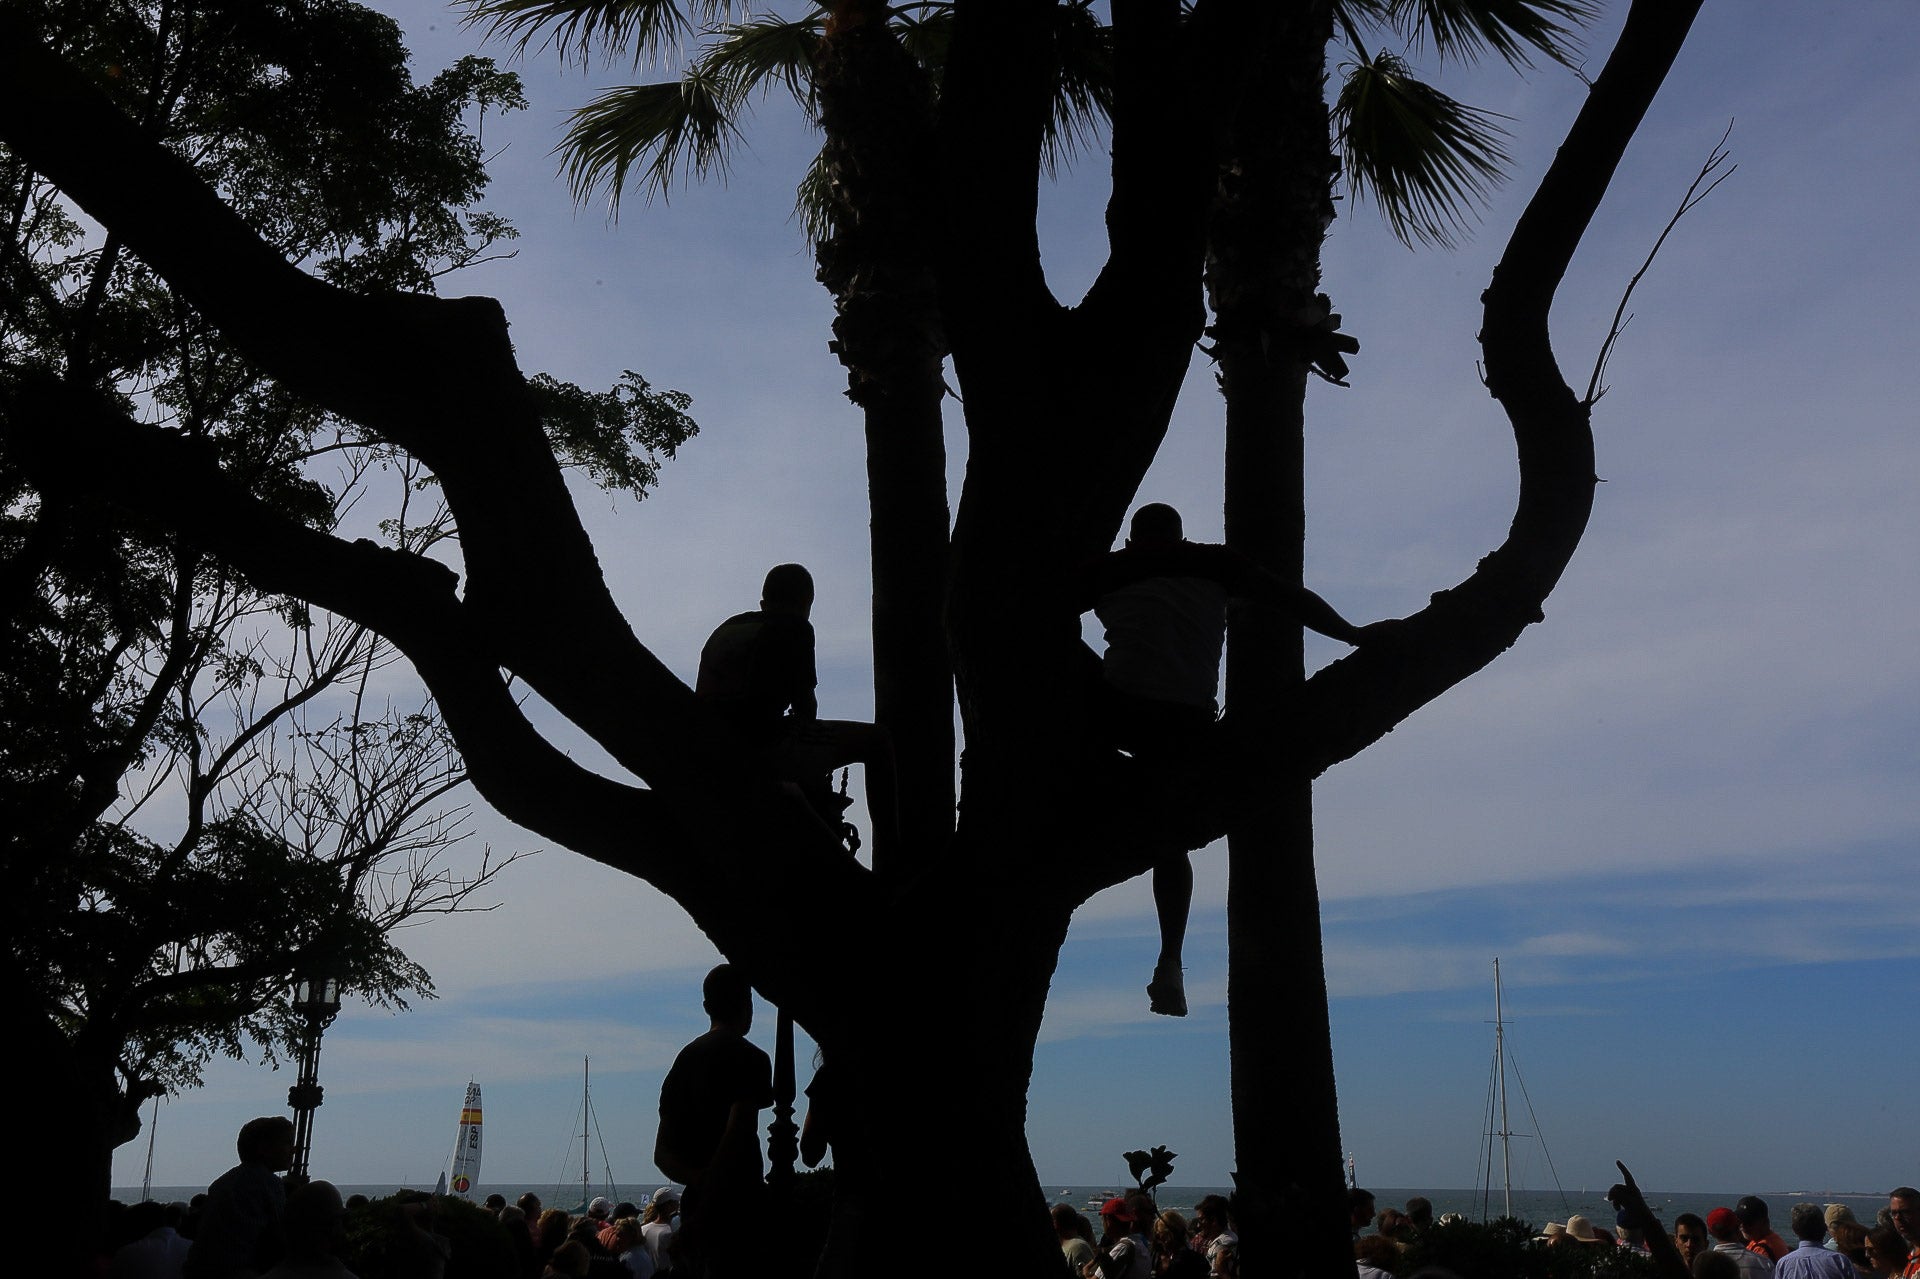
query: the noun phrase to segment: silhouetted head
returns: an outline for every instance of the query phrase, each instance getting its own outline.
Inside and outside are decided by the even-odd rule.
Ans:
[[[752,1024],[752,993],[746,978],[730,965],[722,963],[711,970],[703,982],[703,1007],[717,1028],[737,1029],[743,1035]]]
[[[1893,1226],[1877,1226],[1868,1232],[1865,1247],[1868,1268],[1876,1275],[1889,1275],[1898,1274],[1902,1268],[1908,1251],[1905,1241]]]
[[[804,566],[789,563],[777,565],[768,571],[763,584],[761,604],[763,611],[793,614],[803,618],[809,615],[815,595],[814,581],[810,573]]]
[[[679,1201],[679,1194],[671,1185],[659,1187],[650,1197],[643,1218],[643,1223],[669,1222],[678,1209]]]
[[[1892,1225],[1910,1245],[1920,1247],[1920,1190],[1904,1186],[1890,1191],[1888,1207]]]
[[[516,1200],[516,1204],[529,1219],[537,1220],[541,1214],[542,1206],[540,1198],[534,1192],[525,1192]]]
[[[1208,1238],[1228,1228],[1230,1204],[1226,1197],[1216,1194],[1204,1196],[1194,1208],[1191,1225],[1193,1232]]]
[[[1767,1203],[1758,1196],[1749,1195],[1742,1198],[1736,1203],[1733,1210],[1740,1223],[1744,1234],[1750,1240],[1758,1240],[1771,1233],[1770,1212]]]
[[[1706,1223],[1709,1231],[1718,1242],[1738,1242],[1742,1238],[1739,1219],[1732,1209],[1724,1207],[1716,1207],[1706,1216]]]
[[[1820,1204],[1808,1202],[1794,1204],[1790,1214],[1790,1227],[1796,1238],[1815,1243],[1823,1242],[1827,1232],[1823,1209]]]
[[[1682,1213],[1674,1218],[1673,1238],[1683,1260],[1690,1265],[1694,1257],[1712,1248],[1712,1243],[1706,1221],[1696,1214]]]
[[[242,1163],[265,1163],[273,1172],[286,1171],[291,1165],[294,1142],[294,1124],[284,1116],[262,1116],[249,1121],[240,1128],[236,1144],[237,1153]]]
[[[332,1183],[317,1179],[287,1195],[283,1221],[289,1252],[306,1257],[326,1257],[344,1251],[346,1241],[344,1225],[345,1207],[340,1193]]]
[[[1151,503],[1140,508],[1135,512],[1130,527],[1128,545],[1144,547],[1169,545],[1183,541],[1183,524],[1179,512],[1171,506],[1163,503]]]
[[[1351,1227],[1356,1230],[1360,1229],[1371,1223],[1374,1215],[1375,1196],[1369,1191],[1362,1188],[1354,1187],[1349,1190],[1349,1219]]]
[[[1433,1212],[1430,1200],[1421,1196],[1415,1196],[1408,1199],[1405,1206],[1405,1214],[1415,1227],[1424,1231],[1433,1225]]]

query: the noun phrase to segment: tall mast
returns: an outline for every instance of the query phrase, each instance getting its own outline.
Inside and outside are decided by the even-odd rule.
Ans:
[[[1500,1136],[1502,1151],[1504,1193],[1504,1216],[1512,1217],[1510,1165],[1510,1127],[1508,1122],[1502,993],[1499,959],[1495,957],[1493,961],[1496,990],[1496,1058],[1498,1069],[1498,1092],[1500,1111]]]
[[[583,1085],[582,1184],[583,1190],[582,1197],[583,1213],[591,1201],[589,1151],[588,1145],[592,1128],[590,1102],[590,1059],[583,1056]]]

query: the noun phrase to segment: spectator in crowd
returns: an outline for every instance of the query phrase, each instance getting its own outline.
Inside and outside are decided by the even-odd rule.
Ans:
[[[1190,1245],[1205,1256],[1211,1266],[1212,1253],[1219,1247],[1238,1244],[1237,1236],[1231,1230],[1229,1200],[1218,1194],[1205,1196],[1195,1207],[1190,1226]]]
[[[679,1206],[679,1193],[671,1186],[662,1186],[654,1191],[641,1217],[641,1229],[644,1242],[658,1272],[667,1270],[672,1265],[668,1251]]]
[[[280,1264],[268,1271],[262,1279],[356,1279],[340,1258],[346,1250],[345,1205],[336,1187],[324,1180],[316,1180],[290,1194],[287,1199],[284,1217],[286,1253]]]
[[[1827,1231],[1823,1207],[1810,1201],[1793,1205],[1790,1215],[1790,1227],[1797,1240],[1796,1246],[1776,1262],[1775,1279],[1855,1279],[1852,1262],[1842,1254],[1824,1247]]]
[[[1350,1233],[1354,1239],[1358,1239],[1365,1228],[1373,1222],[1375,1211],[1375,1197],[1371,1192],[1357,1186],[1350,1188],[1348,1195]]]
[[[285,1116],[264,1116],[249,1121],[240,1129],[236,1144],[240,1163],[217,1179],[208,1189],[206,1208],[196,1230],[183,1272],[187,1279],[233,1279],[258,1274],[276,1263],[284,1251],[283,1217],[286,1191],[278,1174],[290,1169],[294,1150],[294,1125]]]
[[[1109,1198],[1101,1207],[1102,1230],[1091,1266],[1083,1272],[1083,1279],[1148,1279],[1150,1272],[1149,1248],[1145,1240],[1134,1232],[1134,1214],[1125,1199]]]
[[[1749,1249],[1760,1253],[1776,1264],[1791,1250],[1784,1240],[1771,1226],[1769,1207],[1764,1199],[1750,1194],[1740,1199],[1733,1210],[1740,1223],[1742,1232]]]
[[[1868,1272],[1882,1279],[1891,1279],[1901,1276],[1907,1260],[1908,1247],[1895,1228],[1888,1226],[1876,1226],[1868,1232],[1865,1249]]]
[[[1207,1272],[1207,1265],[1203,1257],[1189,1246],[1189,1229],[1187,1221],[1179,1212],[1170,1209],[1158,1213],[1154,1219],[1150,1239],[1153,1255],[1153,1274],[1164,1279],[1203,1279]]]
[[[1051,1220],[1060,1245],[1067,1273],[1077,1279],[1084,1273],[1086,1267],[1093,1263],[1095,1254],[1092,1242],[1083,1235],[1081,1227],[1084,1220],[1069,1204],[1054,1204],[1050,1212]]]
[[[1682,1213],[1674,1219],[1673,1237],[1676,1247],[1685,1263],[1691,1268],[1695,1257],[1712,1250],[1712,1240],[1704,1219],[1694,1213]]]
[[[1714,1237],[1714,1251],[1731,1257],[1745,1279],[1762,1279],[1772,1273],[1773,1263],[1765,1253],[1749,1250],[1746,1245],[1739,1219],[1732,1208],[1715,1207],[1706,1218],[1709,1231]]]
[[[1901,1272],[1904,1279],[1920,1276],[1920,1191],[1904,1185],[1892,1191],[1889,1196],[1888,1213],[1891,1224],[1908,1246],[1909,1251]]]

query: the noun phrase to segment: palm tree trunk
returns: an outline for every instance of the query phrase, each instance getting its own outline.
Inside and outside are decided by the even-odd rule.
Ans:
[[[832,202],[832,229],[817,245],[818,277],[835,298],[834,349],[848,370],[849,396],[864,412],[869,486],[876,720],[891,732],[897,754],[901,845],[921,861],[942,849],[952,832],[955,797],[952,675],[943,626],[949,522],[942,418],[944,339],[927,245],[931,162],[931,95],[925,77],[885,24],[844,3],[837,8],[835,31],[821,42],[815,77],[827,141],[822,155]]]
[[[1324,103],[1324,52],[1332,27],[1327,4],[1307,5],[1283,18],[1272,62],[1244,108],[1210,229],[1208,277],[1227,414],[1226,541],[1291,582],[1302,582],[1304,551],[1304,404],[1312,355],[1328,330],[1328,301],[1318,294],[1320,244],[1333,215],[1329,186],[1335,170]],[[1307,772],[1290,766],[1272,780],[1262,807],[1239,819],[1229,834],[1229,1027],[1237,1190],[1235,1206],[1246,1269],[1256,1274],[1336,1274],[1351,1264],[1340,1178],[1340,1141],[1313,846],[1311,779]],[[1278,734],[1292,731],[1286,712],[1305,679],[1300,627],[1242,609],[1230,619],[1226,704],[1235,716]]]

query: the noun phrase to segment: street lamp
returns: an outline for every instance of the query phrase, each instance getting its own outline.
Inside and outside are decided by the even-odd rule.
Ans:
[[[308,1184],[313,1112],[322,1104],[322,1090],[317,1081],[317,1066],[322,1034],[338,1013],[340,1006],[339,981],[330,975],[315,974],[300,977],[294,984],[291,1002],[293,1011],[304,1020],[304,1032],[300,1046],[298,1081],[289,1089],[288,1102],[295,1114],[295,1148],[287,1182],[289,1189]]]

